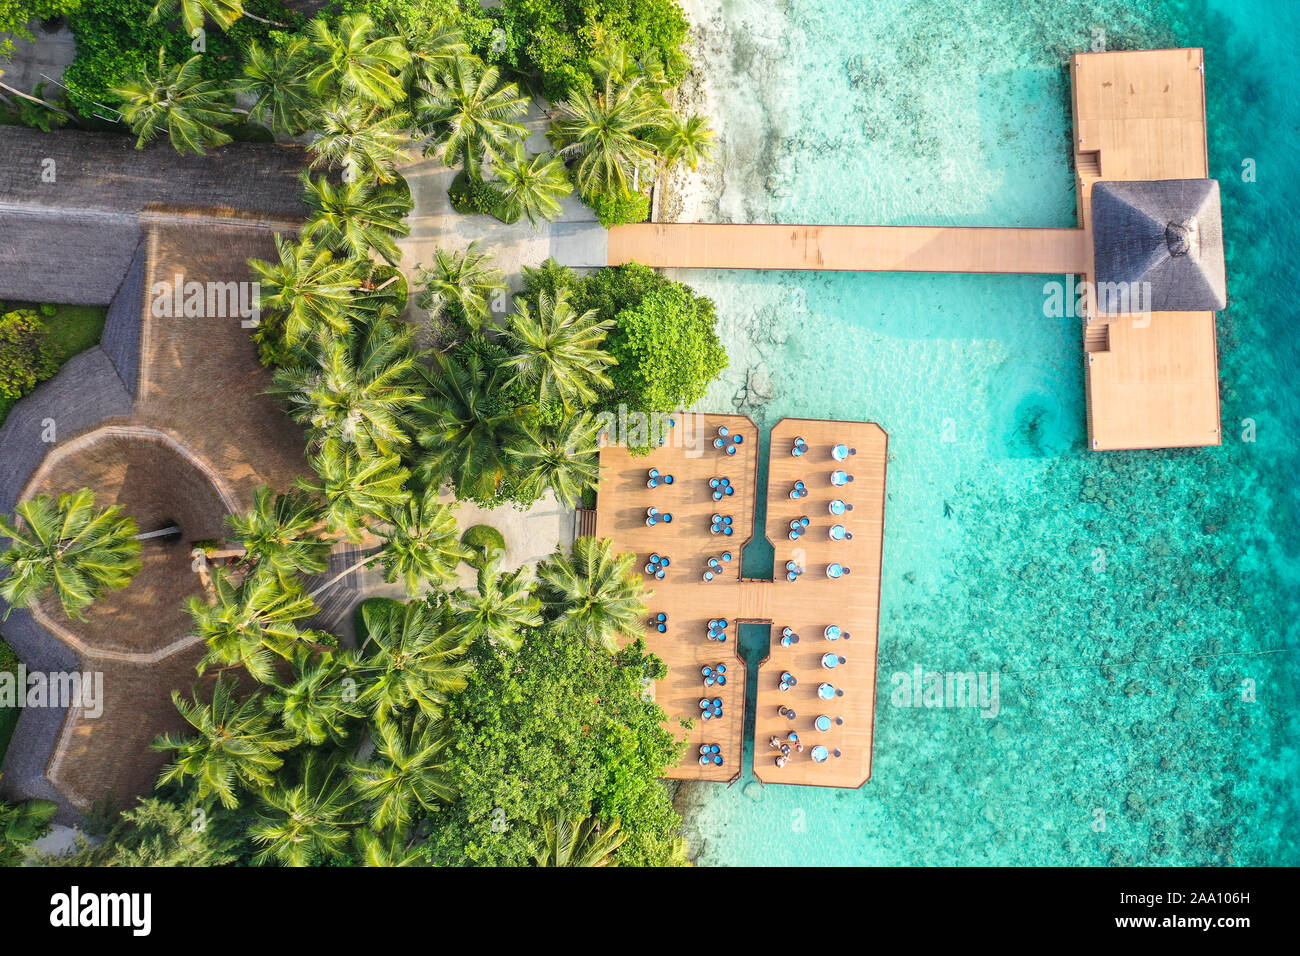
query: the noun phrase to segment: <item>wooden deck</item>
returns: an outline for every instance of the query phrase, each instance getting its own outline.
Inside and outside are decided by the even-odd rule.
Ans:
[[[1017,228],[659,223],[618,226],[609,231],[609,265],[635,262],[653,267],[680,268],[1057,274],[1081,273],[1087,266],[1089,252],[1083,230],[1067,228]]]
[[[1090,292],[1095,289],[1090,214],[1092,185],[1097,181],[1206,178],[1208,174],[1203,58],[1200,48],[1075,55],[1071,61],[1079,223],[1088,236],[1085,278]],[[1215,317],[1213,312],[1159,312],[1141,316],[1097,316],[1091,293],[1084,327],[1090,447],[1099,450],[1218,445],[1221,441]]]
[[[778,646],[761,665],[758,677],[756,775],[762,781],[857,788],[870,774],[887,437],[876,424],[783,419],[774,430],[768,526],[782,574],[777,582],[741,577],[741,551],[754,532],[757,477],[758,429],[746,416],[681,415],[666,444],[647,457],[633,457],[622,447],[608,446],[601,450],[602,479],[598,494],[596,534],[612,539],[618,552],[634,551],[642,568],[653,551],[671,558],[666,579],[651,582],[650,613],[666,612],[670,629],[663,636],[646,626],[646,644],[668,664],[668,676],[656,685],[656,699],[669,716],[671,729],[680,733],[678,718],[694,719],[683,763],[668,774],[677,779],[731,781],[741,770],[746,669],[737,652],[740,622],[791,626],[804,638],[791,650]],[[859,449],[842,467],[857,479],[838,495],[856,506],[841,522],[855,537],[840,543],[829,541],[830,447],[838,441]],[[787,522],[806,513],[813,523],[798,543],[805,573],[794,585],[785,581],[783,567],[792,554]],[[797,731],[806,748],[777,769],[767,738]],[[745,437],[738,454],[726,457],[711,446],[719,425]],[[705,689],[699,668],[727,663],[727,687]],[[723,576],[707,584],[701,579],[708,557],[731,551]],[[737,494],[716,504],[709,495],[710,477],[730,477]],[[704,696],[724,699],[723,719],[700,720],[698,701]],[[715,743],[722,747],[723,767],[698,764],[698,747]],[[727,539],[709,533],[713,513],[732,515],[734,534]],[[728,642],[721,644],[706,639],[708,620],[728,618]],[[845,691],[843,697],[819,703],[815,689],[824,677]],[[847,662],[831,672],[820,667],[821,654],[836,647]],[[824,627],[834,622],[853,637],[834,645],[823,638]],[[672,524],[645,525],[647,506],[672,513]],[[650,468],[675,476],[672,486],[645,487]],[[826,578],[825,567],[833,559],[851,568],[851,574],[836,581]],[[821,713],[845,721],[824,734],[815,730],[812,722]],[[796,476],[807,483],[811,495],[795,503],[787,496]],[[788,454],[793,435],[805,437],[811,451],[798,460]],[[785,669],[801,677],[799,685],[783,694],[776,685]],[[814,764],[810,752],[817,743],[842,754]],[[796,710],[793,723],[776,713],[782,703]]]

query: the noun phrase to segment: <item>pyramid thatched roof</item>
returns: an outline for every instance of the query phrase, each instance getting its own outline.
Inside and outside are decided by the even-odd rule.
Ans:
[[[1219,185],[1214,179],[1097,182],[1092,189],[1092,223],[1098,308],[1105,315],[1119,312],[1214,311],[1226,307],[1226,286]],[[1137,289],[1140,305],[1127,294]]]

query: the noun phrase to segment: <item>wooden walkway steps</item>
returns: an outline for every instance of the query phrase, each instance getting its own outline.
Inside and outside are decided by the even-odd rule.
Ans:
[[[651,267],[724,269],[990,273],[1063,275],[1083,272],[1089,266],[1087,236],[1078,228],[995,228],[973,227],[645,223],[614,227],[609,234],[609,265],[619,265],[634,261]]]

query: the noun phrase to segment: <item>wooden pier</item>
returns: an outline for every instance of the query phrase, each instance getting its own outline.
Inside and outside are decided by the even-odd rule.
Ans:
[[[617,552],[634,552],[642,569],[652,553],[671,559],[663,580],[646,575],[650,616],[665,612],[669,630],[661,635],[647,619],[645,642],[668,666],[668,676],[656,684],[655,695],[676,734],[680,719],[692,719],[684,761],[668,775],[678,779],[730,781],[740,773],[747,669],[737,653],[740,623],[768,625],[773,640],[758,673],[756,775],[763,782],[845,787],[860,787],[870,777],[887,438],[879,427],[869,423],[786,419],[774,427],[769,483],[767,534],[775,546],[777,581],[741,577],[741,551],[753,534],[758,472],[758,428],[744,416],[680,414],[664,445],[645,457],[634,457],[620,446],[603,447],[596,517],[596,535],[612,539]],[[805,750],[792,748],[786,764],[778,769],[768,739],[797,732]],[[700,668],[727,664],[727,686],[705,688]],[[732,456],[713,448],[720,426],[743,439]],[[736,492],[718,503],[711,496],[711,478],[728,478]],[[722,698],[723,717],[701,720],[700,699]],[[699,764],[700,745],[719,744],[724,764]],[[702,580],[709,558],[733,555],[713,581]],[[709,620],[728,620],[726,643],[707,639]],[[732,536],[711,534],[713,514],[731,516]],[[796,542],[789,540],[789,521],[807,514],[811,523]],[[836,496],[853,505],[853,510],[832,521],[828,505]],[[857,451],[842,463],[834,463],[830,449],[839,442]],[[837,467],[854,476],[854,482],[835,489],[829,476]],[[673,476],[673,483],[647,488],[649,469]],[[649,507],[672,514],[672,521],[646,525]],[[778,639],[787,625],[800,635],[799,642],[786,649]],[[804,570],[795,582],[786,581],[785,563],[795,559]],[[797,459],[789,454],[795,435],[804,438],[808,452]],[[823,633],[833,623],[852,637],[830,642]],[[788,493],[798,479],[805,483],[810,494],[795,501]],[[816,689],[825,681],[843,693],[819,700]],[[831,541],[829,528],[841,523],[852,539]],[[832,670],[822,666],[822,655],[832,652],[845,659]],[[784,692],[779,689],[783,671],[796,676],[798,683]],[[836,580],[826,575],[832,561],[850,571]],[[831,721],[829,730],[817,730],[815,720],[823,714]],[[825,747],[825,762],[813,761],[813,748]],[[777,712],[782,705],[796,711],[792,721]]]

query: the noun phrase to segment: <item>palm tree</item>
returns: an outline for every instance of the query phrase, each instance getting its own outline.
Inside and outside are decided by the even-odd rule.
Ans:
[[[166,733],[151,745],[156,751],[175,751],[175,759],[162,770],[158,785],[195,779],[200,800],[215,795],[227,809],[238,807],[237,787],[261,790],[272,786],[283,761],[278,755],[292,746],[292,736],[274,727],[272,717],[263,709],[259,695],[255,694],[241,700],[233,676],[225,675],[215,682],[211,704],[202,703],[196,692],[192,703],[185,701],[177,691],[172,691],[172,700],[183,719],[197,732],[196,736],[182,737]]]
[[[476,590],[459,589],[451,593],[451,602],[456,615],[457,626],[470,642],[485,638],[493,647],[503,647],[512,653],[521,647],[523,629],[541,626],[540,603],[530,592],[532,575],[525,567],[506,573],[501,573],[499,556],[491,556],[478,570]]]
[[[558,400],[568,407],[591,404],[597,399],[597,390],[611,388],[611,381],[602,369],[616,363],[616,359],[602,348],[607,332],[614,326],[614,319],[603,320],[595,309],[578,315],[568,301],[567,293],[562,292],[555,298],[544,292],[537,297],[535,311],[524,298],[516,299],[517,312],[511,316],[505,332],[506,345],[513,355],[504,364],[514,372],[512,380],[532,390],[542,405]]]
[[[358,263],[345,259],[339,260],[327,249],[319,247],[309,239],[297,242],[275,235],[278,263],[251,258],[248,263],[258,277],[261,289],[259,308],[284,314],[283,333],[286,344],[293,345],[301,342],[322,327],[334,334],[344,334],[350,329],[349,310],[361,281]]]
[[[406,325],[383,322],[358,322],[347,335],[319,343],[313,351],[313,364],[299,364],[276,371],[270,393],[285,401],[291,418],[308,427],[311,444],[319,448],[329,440],[354,449],[362,459],[395,455],[410,442],[405,421],[413,405],[423,396],[411,387],[416,381],[417,357],[411,346],[413,331]]]
[[[683,161],[691,170],[696,170],[700,163],[712,159],[715,135],[704,116],[696,114],[686,119],[672,110],[665,112],[661,129],[656,140],[664,167],[672,167]]]
[[[568,416],[552,426],[531,422],[524,422],[521,437],[506,450],[508,460],[517,465],[520,472],[531,477],[532,490],[539,497],[546,489],[552,491],[557,502],[568,504],[579,501],[586,489],[595,487],[599,481],[598,436],[602,427],[589,413]]]
[[[420,127],[434,139],[425,152],[439,155],[447,167],[462,162],[466,175],[475,180],[482,179],[482,165],[485,160],[502,155],[513,142],[527,136],[525,127],[515,119],[527,113],[528,100],[514,83],[499,84],[499,74],[495,66],[486,66],[476,58],[456,55],[436,76],[433,83],[426,85],[426,95],[415,106]]]
[[[56,804],[47,800],[32,800],[11,805],[0,800],[0,866],[13,867],[22,865],[26,859],[25,848],[47,832],[51,821],[58,809]]]
[[[390,111],[355,100],[329,103],[312,120],[312,127],[317,135],[308,148],[313,154],[312,169],[325,165],[342,170],[344,180],[362,179],[390,184],[397,178],[396,169],[407,157],[406,150],[411,143],[410,118],[405,112]]]
[[[370,805],[370,825],[378,831],[406,829],[419,811],[432,812],[456,797],[454,779],[447,766],[449,740],[432,727],[417,727],[405,733],[392,724],[379,726],[375,752],[369,760],[350,764],[353,787],[361,801]]]
[[[365,13],[341,17],[335,24],[324,18],[313,19],[307,27],[313,48],[312,55],[317,64],[309,73],[308,80],[315,95],[323,101],[353,97],[388,108],[406,96],[400,76],[410,62],[410,54],[399,37],[374,37],[375,24]]]
[[[228,31],[237,20],[245,16],[259,22],[284,29],[288,29],[287,25],[264,19],[246,11],[242,0],[158,0],[146,22],[153,25],[173,13],[178,4],[187,37],[204,27],[205,17],[210,18],[224,31]]]
[[[233,118],[228,87],[219,81],[202,79],[200,72],[201,55],[196,55],[180,65],[167,66],[165,49],[160,48],[156,72],[146,70],[141,76],[131,78],[111,91],[123,101],[122,115],[137,138],[136,148],[141,149],[161,132],[166,131],[174,148],[181,154],[204,154],[206,149],[230,142],[232,138],[218,127]]]
[[[543,818],[541,835],[533,850],[534,859],[539,867],[602,867],[618,865],[615,853],[628,837],[621,831],[618,820],[603,826],[595,817],[569,818],[560,811]]]
[[[438,316],[448,312],[474,330],[481,329],[490,318],[492,300],[506,289],[504,272],[491,266],[491,255],[478,252],[478,240],[474,240],[465,252],[459,253],[440,248],[435,251],[435,261],[432,269],[420,269],[420,277],[426,288],[419,302],[421,308],[431,309],[433,315]]]
[[[305,642],[323,645],[334,644],[336,639],[321,632],[299,629],[295,622],[312,616],[317,610],[311,598],[303,593],[296,579],[286,579],[270,568],[256,567],[238,585],[221,568],[213,569],[211,603],[196,595],[187,602],[197,635],[205,640],[209,650],[197,668],[201,674],[212,663],[223,667],[242,666],[258,681],[269,684],[274,678],[274,657],[291,658],[296,647]]]
[[[612,651],[617,647],[617,634],[631,635],[637,632],[646,609],[642,601],[642,581],[633,568],[636,557],[631,553],[614,555],[611,540],[580,537],[574,543],[571,555],[558,551],[538,564],[539,592],[544,612],[558,626],[594,644],[601,645]]]
[[[460,32],[442,22],[437,13],[422,8],[413,19],[404,21],[402,32],[411,56],[411,62],[408,72],[408,100],[414,103],[418,98],[418,93],[422,86],[436,84],[439,78],[452,64],[456,58],[472,56],[471,51]],[[432,23],[422,21],[422,15],[431,15],[436,18]]]
[[[559,200],[573,191],[573,187],[563,160],[553,153],[537,154],[530,157],[522,143],[516,142],[509,151],[495,166],[496,184],[502,193],[504,218],[512,223],[524,215],[535,228],[540,228],[540,223],[554,219],[562,210]]]
[[[259,865],[271,862],[297,867],[312,866],[331,862],[349,843],[349,809],[353,803],[347,773],[338,760],[308,752],[303,759],[299,782],[291,787],[271,787],[262,792],[256,818],[247,829],[251,840],[263,848],[253,858]]]
[[[450,482],[462,498],[491,499],[506,476],[505,450],[518,432],[520,411],[499,398],[506,376],[502,370],[486,365],[477,353],[470,353],[463,362],[443,354],[434,355],[434,366],[427,373],[426,399],[415,407],[415,414],[421,426],[417,437],[425,452],[417,465],[416,478],[424,486],[439,487]]]
[[[354,676],[355,660],[350,652],[314,652],[301,647],[293,656],[294,673],[291,681],[274,683],[275,690],[266,700],[266,710],[279,716],[283,726],[300,740],[316,746],[331,742],[341,744],[348,738],[352,722],[365,718],[366,711],[359,702],[359,690]]]
[[[320,523],[320,507],[316,499],[297,488],[283,494],[276,494],[267,485],[255,489],[253,509],[245,515],[229,515],[226,520],[231,533],[257,565],[269,567],[284,578],[299,574],[319,574],[327,568],[330,545],[317,537],[315,533]]]
[[[391,265],[396,265],[402,257],[395,240],[410,234],[410,227],[403,219],[413,206],[409,191],[404,184],[387,186],[361,181],[343,182],[336,185],[323,176],[313,180],[304,173],[306,203],[314,211],[301,230],[301,236],[348,258],[368,258],[372,249],[377,252]]]
[[[397,455],[364,459],[356,454],[355,448],[346,446],[335,440],[327,440],[318,454],[308,460],[317,475],[317,480],[298,479],[301,487],[322,497],[322,518],[328,529],[359,539],[368,521],[391,507],[404,504],[410,493],[404,488],[409,475]]]
[[[439,503],[436,487],[427,487],[423,494],[413,495],[405,505],[389,509],[387,523],[373,530],[385,541],[380,555],[387,582],[402,581],[409,596],[413,597],[426,587],[442,588],[455,582],[457,566],[470,555],[470,550],[461,543],[453,505]]]
[[[409,836],[401,830],[393,830],[386,836],[382,836],[370,830],[362,828],[357,831],[354,838],[355,851],[361,865],[369,867],[404,867],[416,865],[420,862],[420,852],[411,848]]]
[[[436,597],[407,603],[395,601],[370,602],[362,605],[362,615],[368,636],[357,664],[357,672],[363,689],[358,699],[380,725],[401,720],[417,712],[430,720],[439,718],[450,695],[464,689],[471,666],[463,658],[468,648],[467,635],[456,633],[446,598]]]
[[[597,89],[590,90],[578,89],[560,106],[549,135],[564,156],[578,159],[573,175],[584,196],[626,194],[639,190],[641,172],[654,167],[655,151],[651,138],[662,124],[665,113],[661,96],[647,88],[640,77],[622,81],[611,72]]]
[[[141,567],[137,524],[116,506],[96,511],[94,491],[84,488],[56,499],[44,494],[18,504],[12,519],[0,514],[0,534],[14,543],[0,556],[0,567],[8,567],[9,573],[0,583],[0,597],[12,607],[35,604],[45,594],[53,591],[68,618],[85,620],[81,610],[97,599],[104,590],[125,588]]]
[[[307,114],[313,109],[314,102],[306,82],[306,73],[309,60],[308,44],[305,38],[296,35],[280,46],[265,47],[257,41],[250,43],[245,55],[242,76],[234,81],[236,89],[254,98],[249,117],[270,125],[272,129],[288,135],[295,135],[303,131]]]

